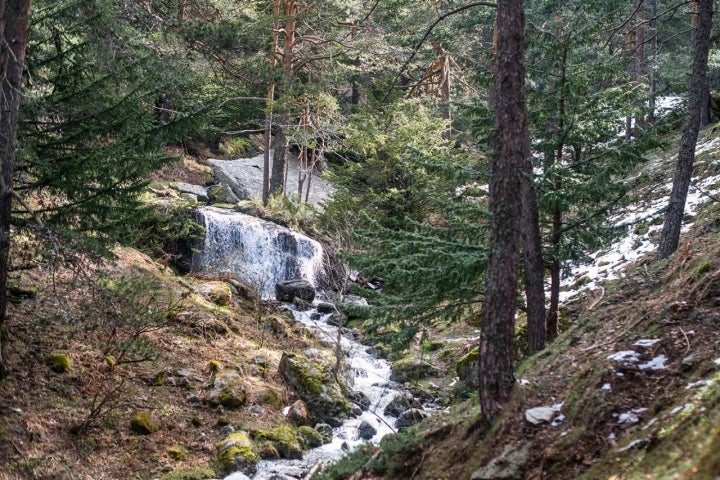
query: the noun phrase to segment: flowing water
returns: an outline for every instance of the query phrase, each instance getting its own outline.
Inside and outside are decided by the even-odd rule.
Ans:
[[[193,257],[193,271],[200,273],[225,274],[238,279],[255,288],[263,298],[274,298],[275,284],[286,279],[302,278],[314,285],[318,283],[322,270],[322,247],[317,241],[292,230],[262,219],[230,210],[211,207],[206,207],[198,210],[199,219],[206,230],[202,251]]]
[[[256,288],[263,298],[274,298],[274,284],[283,280],[302,278],[317,286],[322,274],[322,248],[319,243],[301,234],[267,221],[237,212],[210,207],[199,209],[199,217],[206,230],[206,237],[201,252],[193,258],[193,268],[197,273],[226,274]],[[370,401],[370,406],[357,417],[348,420],[334,431],[333,442],[305,452],[302,460],[269,460],[260,462],[257,473],[253,476],[254,480],[303,478],[317,462],[328,463],[341,457],[346,451],[365,441],[358,437],[358,428],[363,421],[369,424],[378,431],[370,441],[376,443],[386,434],[393,432],[394,418],[385,416],[383,412],[388,403],[401,392],[398,385],[390,381],[391,368],[388,362],[369,353],[368,348],[348,335],[338,335],[338,327],[327,324],[328,315],[320,316],[314,308],[306,311],[291,310],[296,320],[312,328],[319,339],[332,343],[339,339],[349,374],[349,381],[353,389],[364,394]],[[246,479],[241,473],[229,475],[226,480]]]

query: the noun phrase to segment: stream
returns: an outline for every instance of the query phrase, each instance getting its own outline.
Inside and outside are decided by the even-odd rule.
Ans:
[[[322,246],[314,240],[301,234],[267,221],[237,212],[210,207],[198,209],[198,216],[207,233],[200,252],[193,259],[193,270],[205,274],[228,274],[254,287],[263,298],[274,298],[274,285],[282,280],[303,278],[316,286],[322,279]],[[390,381],[391,367],[388,362],[369,353],[367,347],[346,333],[338,334],[339,328],[325,322],[332,314],[320,315],[314,307],[303,312],[287,304],[296,320],[313,329],[319,340],[334,344],[339,337],[347,366],[349,384],[354,390],[365,395],[371,405],[356,417],[348,419],[341,426],[334,428],[332,442],[317,448],[305,451],[302,460],[264,460],[259,463],[257,472],[252,478],[256,480],[279,480],[304,478],[317,463],[328,464],[363,442],[378,443],[383,436],[394,431],[395,418],[385,416],[383,412],[390,401],[403,392],[397,383]],[[358,436],[358,429],[364,421],[377,431],[371,439],[365,441]],[[249,477],[237,472],[225,477],[225,480],[241,480]]]

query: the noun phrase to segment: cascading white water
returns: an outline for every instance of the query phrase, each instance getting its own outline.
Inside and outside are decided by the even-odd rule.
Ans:
[[[228,274],[254,287],[263,298],[274,298],[275,284],[283,280],[302,278],[316,286],[322,272],[322,247],[318,242],[306,236],[268,221],[238,212],[206,206],[197,211],[206,230],[203,248],[193,259],[193,270],[199,273]]]
[[[273,298],[275,284],[283,280],[302,278],[316,286],[322,272],[322,248],[319,243],[301,234],[267,221],[237,212],[210,207],[206,207],[197,211],[206,230],[203,249],[193,257],[193,270],[200,273],[227,274],[256,288],[263,298]],[[303,478],[309,469],[318,461],[325,463],[338,459],[349,448],[364,442],[358,435],[361,423],[366,422],[377,430],[371,441],[375,443],[391,431],[396,419],[384,416],[384,409],[393,398],[401,392],[397,385],[390,381],[391,368],[389,363],[367,352],[367,347],[352,339],[338,334],[338,328],[326,323],[328,316],[311,315],[317,311],[313,309],[305,312],[293,310],[293,314],[297,320],[313,328],[321,339],[334,343],[339,338],[351,376],[350,380],[354,390],[362,393],[370,400],[370,406],[358,416],[350,419],[334,430],[333,441],[321,447],[306,451],[302,460],[275,460],[261,461],[253,479],[260,480],[275,478]],[[226,480],[247,479],[241,472],[229,475]]]

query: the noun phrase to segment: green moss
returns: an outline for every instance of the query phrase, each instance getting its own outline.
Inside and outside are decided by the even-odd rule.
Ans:
[[[280,454],[277,448],[273,442],[269,441],[264,441],[266,442],[261,442],[258,446],[258,450],[259,456],[263,459],[280,459]]]
[[[217,360],[210,360],[209,364],[209,368],[210,372],[214,374],[221,370],[222,366],[222,364]]]
[[[239,386],[228,385],[222,388],[219,392],[217,397],[220,404],[221,405],[226,408],[235,409],[239,408],[245,404],[247,399],[246,391]]]
[[[708,272],[711,266],[710,262],[706,260],[703,260],[699,265],[696,270],[695,275],[696,273],[696,277],[699,277]]]
[[[141,411],[136,414],[130,421],[130,428],[133,433],[140,435],[146,435],[151,434],[157,431],[159,427],[155,421],[151,417],[149,413],[145,411]]]
[[[168,454],[172,459],[176,460],[180,460],[184,459],[187,455],[187,451],[183,448],[179,446],[175,446],[168,449]]]
[[[72,368],[72,363],[67,353],[58,352],[51,355],[48,359],[49,364],[51,369],[55,372],[59,373],[63,373],[68,371]]]
[[[267,405],[278,411],[282,409],[283,403],[282,397],[280,392],[275,389],[269,388],[262,392],[260,396],[260,400],[262,404]]]
[[[477,359],[479,355],[479,348],[477,346],[472,349],[465,355],[459,359],[456,363],[456,367],[460,367],[468,364],[468,363]]]
[[[255,472],[259,460],[259,456],[253,443],[246,432],[239,431],[231,434],[216,446],[218,451],[217,456],[217,464],[219,469],[222,473],[227,474],[237,471],[241,471],[246,474]]]
[[[199,467],[187,470],[178,470],[167,474],[162,477],[162,480],[202,480],[213,479],[217,477],[216,473],[213,469],[206,467]]]
[[[274,445],[282,458],[293,459],[297,459],[302,458],[302,444],[297,430],[288,424],[282,424],[268,431],[264,430],[259,430],[253,433],[253,438],[259,441],[271,441]]]
[[[323,439],[321,434],[316,430],[308,426],[299,426],[297,432],[304,449],[311,448],[315,448],[321,446],[323,443]]]

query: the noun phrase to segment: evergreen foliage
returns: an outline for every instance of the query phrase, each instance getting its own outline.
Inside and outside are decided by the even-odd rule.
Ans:
[[[139,31],[129,16],[113,1],[38,1],[28,53],[29,81],[21,110],[19,133],[18,190],[32,197],[38,204],[37,214],[48,224],[58,229],[70,229],[100,240],[111,238],[120,239],[132,231],[150,210],[140,202],[139,195],[147,183],[149,173],[174,160],[162,149],[167,143],[181,141],[200,119],[201,101],[193,95],[194,78],[173,55],[166,55],[150,42],[149,32]],[[162,97],[175,98],[172,113],[155,108]]]
[[[349,230],[357,243],[348,257],[352,266],[366,274],[383,277],[384,287],[382,293],[364,292],[373,299],[373,305],[362,313],[371,319],[369,329],[378,335],[387,334],[390,341],[398,346],[406,346],[427,321],[456,318],[479,302],[485,262],[484,233],[486,218],[480,174],[472,168],[474,162],[467,154],[450,147],[442,137],[443,121],[435,117],[417,101],[400,102],[384,115],[358,114],[344,131],[346,135],[344,145],[351,149],[347,154],[357,160],[346,164],[333,178],[338,188],[326,210],[326,215],[334,227]]]

